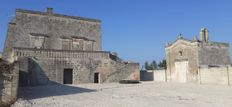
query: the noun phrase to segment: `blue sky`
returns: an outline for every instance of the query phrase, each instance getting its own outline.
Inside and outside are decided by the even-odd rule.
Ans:
[[[177,37],[179,33],[183,34],[185,38],[192,39],[194,35],[199,36],[200,28],[205,27],[209,29],[209,35],[211,41],[227,42],[232,44],[232,1],[230,0],[0,0],[0,51],[2,51],[6,35],[7,25],[10,20],[13,16],[16,8],[28,9],[41,11],[45,11],[46,7],[50,7],[54,8],[54,12],[57,13],[92,18],[96,18],[102,20],[102,39],[103,50],[117,52],[122,59],[140,62],[142,65],[144,61],[158,60],[159,61],[165,57],[164,47],[165,43],[174,41]]]

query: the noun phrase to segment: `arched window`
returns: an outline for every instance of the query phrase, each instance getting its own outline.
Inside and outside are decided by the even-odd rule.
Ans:
[[[181,51],[179,51],[179,56],[183,56],[183,52]]]

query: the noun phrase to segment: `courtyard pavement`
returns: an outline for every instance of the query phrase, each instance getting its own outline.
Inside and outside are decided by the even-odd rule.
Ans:
[[[232,87],[227,86],[215,85],[204,85],[184,83],[172,83],[150,82],[143,82],[140,84],[120,84],[116,83],[102,84],[91,84],[69,85],[55,85],[49,86],[27,87],[21,88],[19,92],[19,98],[13,107],[232,107]]]

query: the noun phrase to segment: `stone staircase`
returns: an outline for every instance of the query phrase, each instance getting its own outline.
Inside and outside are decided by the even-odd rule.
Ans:
[[[131,73],[130,74],[131,70],[130,72],[129,69],[130,64],[129,63],[114,61],[116,62],[115,67],[115,71],[111,72],[110,71],[107,75],[106,73],[107,76],[104,78],[103,82],[117,82],[124,79],[127,79],[128,75],[129,77]],[[119,67],[121,68],[118,68]],[[119,77],[121,78],[118,78]]]
[[[43,85],[48,84],[49,80],[47,76],[44,72],[42,68],[40,67],[43,66],[43,67],[46,66],[42,61],[32,58],[33,68],[34,66],[32,73],[33,77],[34,77],[36,78],[32,80],[32,84],[30,85]]]

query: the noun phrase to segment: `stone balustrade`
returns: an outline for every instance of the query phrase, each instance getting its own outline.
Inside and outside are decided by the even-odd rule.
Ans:
[[[67,50],[59,50],[43,49],[39,49],[23,48],[14,48],[14,55],[18,57],[35,57],[52,58],[81,58],[79,59],[84,58],[101,58],[106,59],[110,58],[110,52],[104,51],[83,51]]]

